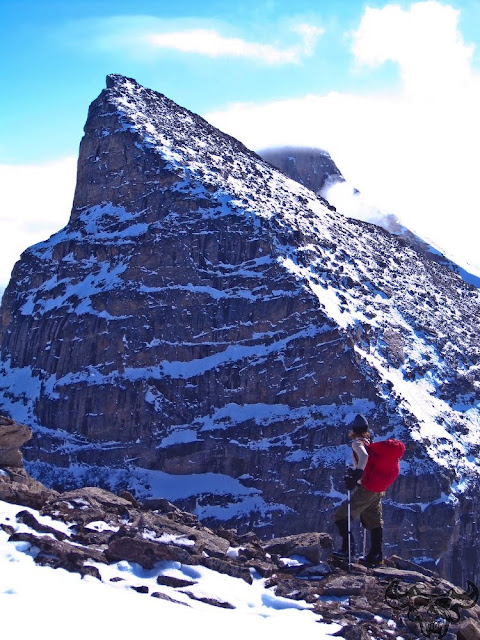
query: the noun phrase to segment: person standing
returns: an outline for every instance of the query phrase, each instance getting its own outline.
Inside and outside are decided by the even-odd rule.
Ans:
[[[361,414],[357,414],[350,426],[349,436],[352,440],[352,451],[353,467],[345,477],[346,488],[351,492],[350,503],[350,517],[352,522],[359,516],[364,528],[370,530],[370,549],[368,554],[360,561],[370,566],[374,566],[383,563],[383,532],[382,499],[385,493],[384,491],[373,491],[368,489],[361,483],[369,458],[369,447],[372,442],[372,436],[369,430],[368,420]],[[334,515],[334,523],[342,539],[341,549],[335,553],[342,557],[349,557],[349,530],[348,513],[349,503],[347,499],[336,511]],[[355,556],[355,541],[350,530],[350,555]]]

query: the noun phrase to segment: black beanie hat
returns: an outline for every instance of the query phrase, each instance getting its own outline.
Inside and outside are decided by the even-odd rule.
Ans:
[[[368,431],[368,422],[365,417],[361,414],[357,414],[354,419],[351,425],[351,430],[355,433],[362,434]]]

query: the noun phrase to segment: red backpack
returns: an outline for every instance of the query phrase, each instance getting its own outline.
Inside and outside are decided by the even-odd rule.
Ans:
[[[399,474],[399,462],[405,451],[405,445],[400,441],[393,439],[388,439],[383,441],[373,442],[367,445],[368,459],[361,482],[362,486],[370,491],[379,492],[385,491],[395,480]]]

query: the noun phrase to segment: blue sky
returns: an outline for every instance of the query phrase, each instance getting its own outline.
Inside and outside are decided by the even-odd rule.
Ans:
[[[361,89],[366,78],[350,72],[352,61],[345,39],[348,31],[358,26],[364,7],[363,2],[248,1],[234,3],[217,1],[195,2],[56,2],[3,0],[1,8],[4,31],[1,41],[2,59],[9,61],[1,71],[3,87],[12,87],[1,97],[0,161],[17,163],[51,160],[76,151],[89,104],[104,86],[105,76],[112,71],[135,77],[140,83],[160,91],[181,104],[198,113],[226,107],[233,102],[267,101],[332,90]],[[301,44],[301,39],[294,29],[299,23],[316,26],[325,32],[318,38],[313,55],[300,55],[297,62],[272,64],[257,58],[222,55],[215,57],[175,51],[166,47],[155,51],[139,44],[142,34],[190,31],[194,29],[213,30],[225,37],[264,44],[281,51]],[[379,70],[368,81],[371,87],[393,82],[392,77]]]
[[[480,105],[480,2],[469,0],[458,2],[388,2],[248,0],[234,3],[212,0],[200,2],[86,0],[82,1],[3,0],[0,4],[1,53],[0,148],[0,188],[3,194],[0,220],[10,229],[0,240],[0,287],[8,280],[11,267],[23,249],[53,233],[67,223],[73,195],[75,160],[89,104],[105,86],[105,75],[114,72],[134,77],[138,82],[161,92],[257,149],[283,143],[326,147],[350,183],[361,190],[368,203],[396,214],[400,219],[462,262],[480,266],[472,233],[478,231],[477,156],[480,134],[477,122]]]

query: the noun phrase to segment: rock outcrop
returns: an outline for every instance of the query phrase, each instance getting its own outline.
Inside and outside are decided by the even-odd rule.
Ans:
[[[18,425],[11,419],[0,415],[0,466],[15,467],[23,467],[23,461],[21,448],[24,443],[31,439],[32,435],[32,430],[23,425]]]
[[[293,147],[283,147],[279,148],[271,148],[260,151],[258,155],[291,178],[302,184],[318,195],[331,184],[345,181],[343,176],[328,152],[317,148]]]
[[[262,537],[331,530],[330,516],[343,497],[341,480],[349,455],[345,427],[357,412],[366,413],[378,437],[395,435],[408,445],[401,476],[385,500],[386,538],[389,549],[462,583],[479,575],[475,524],[478,513],[479,387],[479,293],[456,275],[378,227],[344,218],[307,190],[202,119],[132,80],[114,74],[91,106],[81,146],[74,204],[69,224],[51,238],[27,250],[16,265],[2,302],[0,344],[0,408],[34,430],[25,452],[29,473],[60,492],[88,484],[118,491],[128,489],[139,500],[164,497],[213,526],[235,527],[242,533],[253,529]]]
[[[40,482],[31,477],[24,468],[21,447],[33,436],[30,428],[17,423],[11,419],[0,415],[0,500],[30,506],[36,508],[42,506],[47,498],[56,495],[55,491],[49,489]]]

